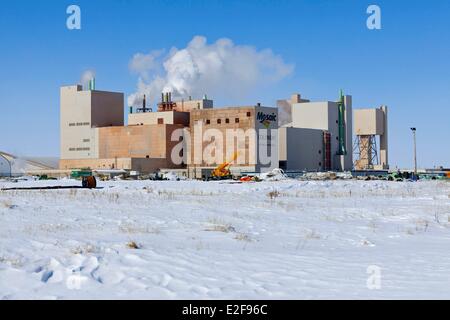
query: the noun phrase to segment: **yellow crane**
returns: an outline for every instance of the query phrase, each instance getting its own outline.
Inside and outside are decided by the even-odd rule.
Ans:
[[[238,152],[235,152],[231,160],[227,162],[223,163],[216,168],[212,170],[211,175],[213,179],[217,179],[220,180],[225,179],[232,178],[230,167],[232,163],[232,162],[236,160],[238,156]]]

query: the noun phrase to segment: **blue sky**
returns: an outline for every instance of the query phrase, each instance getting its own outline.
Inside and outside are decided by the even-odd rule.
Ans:
[[[336,100],[340,87],[353,96],[354,107],[377,107],[384,103],[390,107],[390,159],[393,166],[412,167],[412,139],[409,129],[412,125],[418,128],[418,157],[420,167],[440,165],[450,167],[450,150],[448,141],[450,137],[450,0],[421,1],[305,0],[280,1],[190,0],[180,1],[170,0],[22,1],[3,1],[0,5],[0,150],[22,155],[59,156],[59,86],[77,83],[85,69],[95,69],[98,89],[124,92],[127,96],[135,91],[138,76],[130,72],[128,64],[135,53],[173,47],[182,48],[196,35],[205,36],[210,43],[225,37],[240,45],[250,45],[260,50],[269,48],[287,63],[296,65],[294,72],[283,80],[257,92],[252,92],[242,99],[242,104],[261,102],[266,105],[275,105],[276,99],[287,97],[295,91],[312,100]],[[373,31],[366,29],[366,9],[371,4],[378,4],[382,11],[382,30]],[[66,27],[66,8],[71,4],[79,5],[82,11],[82,29],[70,31]],[[221,96],[216,105],[227,104],[227,100]]]

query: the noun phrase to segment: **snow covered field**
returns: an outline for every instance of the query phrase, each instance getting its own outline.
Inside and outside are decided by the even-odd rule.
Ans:
[[[105,298],[138,299],[292,299],[341,298],[345,299],[450,298],[450,182],[399,183],[379,181],[335,181],[311,182],[287,181],[244,184],[184,181],[179,182],[123,181],[99,183],[101,190],[0,191],[0,299],[100,299]],[[14,183],[0,182],[0,188],[9,187],[65,184],[78,186],[77,180]],[[370,290],[367,285],[368,278],[378,274],[367,274],[380,267],[380,289]]]

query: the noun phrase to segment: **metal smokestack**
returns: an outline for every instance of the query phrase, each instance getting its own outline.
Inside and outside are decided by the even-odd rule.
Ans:
[[[146,103],[146,96],[145,93],[143,99],[142,112],[145,113],[147,112]]]
[[[94,91],[95,89],[95,78],[91,78],[88,83],[88,90],[90,91]]]

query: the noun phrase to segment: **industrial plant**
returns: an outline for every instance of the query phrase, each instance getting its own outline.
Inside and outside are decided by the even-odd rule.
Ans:
[[[174,99],[172,92],[163,92],[154,106],[147,102],[156,98],[143,95],[138,105],[125,107],[123,93],[97,90],[94,77],[84,87],[80,84],[60,87],[60,158],[29,158],[0,151],[0,177],[34,176],[54,178],[67,177],[80,178],[95,175],[108,179],[117,176],[136,179],[163,178],[167,174],[182,179],[220,180],[229,179],[253,182],[259,175],[276,171],[293,178],[323,173],[347,173],[354,178],[381,179],[396,181],[424,179],[450,179],[450,170],[445,168],[418,169],[416,159],[414,170],[394,168],[389,165],[389,131],[388,108],[385,104],[377,108],[353,108],[353,97],[340,90],[335,101],[311,101],[297,92],[286,98],[277,100],[275,106],[265,106],[258,102],[253,105],[235,105],[215,106],[214,101],[205,95],[198,100],[190,96]]]
[[[94,170],[124,170],[138,174],[147,174],[159,171],[170,170],[191,178],[203,178],[219,166],[230,170],[227,175],[241,176],[251,173],[260,173],[279,168],[288,172],[306,172],[366,170],[388,170],[388,115],[386,106],[376,109],[361,109],[353,111],[352,96],[341,93],[336,101],[313,102],[296,93],[288,99],[277,100],[277,106],[269,107],[256,103],[252,106],[231,106],[215,107],[214,102],[205,95],[202,99],[196,100],[191,97],[174,101],[170,92],[162,93],[160,101],[155,108],[147,105],[147,96],[143,97],[141,107],[130,106],[125,116],[124,93],[100,91],[95,89],[95,79],[91,79],[86,90],[80,85],[61,87],[60,92],[60,143],[61,153],[59,170],[86,168]]]

